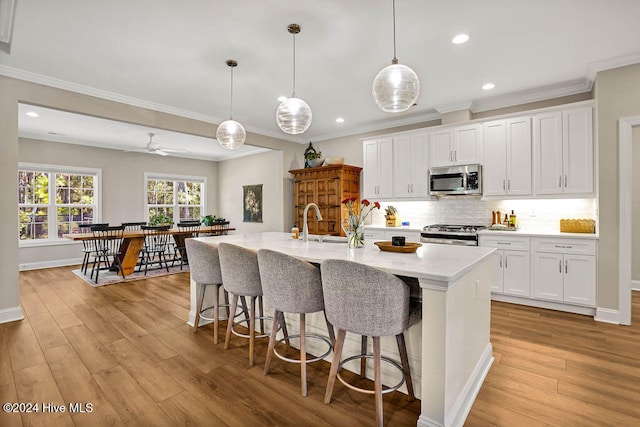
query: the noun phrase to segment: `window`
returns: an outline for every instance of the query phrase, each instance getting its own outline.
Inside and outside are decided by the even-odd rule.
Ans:
[[[60,240],[63,235],[77,231],[78,223],[89,223],[99,220],[99,186],[101,171],[96,169],[76,168],[60,166],[29,164],[20,163],[18,170],[18,208],[19,212],[18,239],[22,242],[42,242]]]
[[[145,177],[147,193],[146,198],[148,218],[150,220],[158,215],[166,216],[171,221],[175,223],[186,220],[199,220],[204,215],[205,207],[205,202],[204,198],[206,178],[200,177],[186,177],[149,175]]]

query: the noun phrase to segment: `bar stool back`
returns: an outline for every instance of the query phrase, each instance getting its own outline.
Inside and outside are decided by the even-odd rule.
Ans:
[[[228,349],[232,334],[249,339],[249,365],[254,366],[255,350],[255,338],[260,338],[268,336],[264,333],[264,321],[262,297],[263,293],[256,252],[239,246],[227,243],[219,243],[218,248],[222,278],[226,290],[232,294],[230,311],[235,314],[237,307],[238,297],[249,297],[250,301],[248,325],[249,334],[238,333],[233,327],[235,322],[231,321],[227,322],[224,350]],[[256,335],[256,326],[255,305],[257,299],[260,307],[260,314],[258,318],[260,322],[260,334]],[[237,323],[246,322],[243,320]]]
[[[194,324],[194,333],[198,329],[200,318],[214,322],[214,344],[218,344],[219,307],[227,307],[227,319],[229,319],[229,312],[228,293],[224,289],[225,304],[219,304],[219,290],[223,285],[218,249],[217,247],[191,238],[185,240],[186,251],[190,260],[190,274],[196,285],[197,300]],[[213,306],[202,308],[207,287],[213,287]],[[209,310],[213,310],[213,317],[206,317],[203,313]]]
[[[306,335],[305,326],[305,314],[318,312],[324,310],[324,304],[321,279],[319,269],[310,263],[279,252],[261,248],[258,252],[258,263],[266,306],[274,308],[273,323],[267,353],[265,365],[265,375],[269,370],[273,353],[279,358],[286,361],[300,364],[301,374],[301,395],[307,396],[306,364],[321,360],[330,353],[334,342],[333,327],[325,318],[330,339],[317,335]],[[285,334],[284,338],[276,342],[276,336],[279,323],[286,332],[286,325],[284,319],[284,313],[299,313],[300,330],[299,334],[293,335]],[[284,341],[288,341],[292,338],[300,338],[300,355],[299,360],[288,358],[277,352],[276,346]],[[328,346],[328,350],[320,356],[308,359],[306,353],[306,338],[318,339],[324,341]]]
[[[409,288],[402,280],[379,269],[351,261],[329,259],[320,263],[326,314],[328,319],[338,331],[324,402],[330,403],[336,377],[346,386],[354,390],[375,395],[376,419],[378,425],[383,425],[383,417],[382,394],[395,390],[406,381],[409,398],[413,400],[414,396],[403,331],[409,327]],[[347,383],[338,373],[339,367],[348,361],[365,357],[374,359],[374,391],[362,389]],[[351,357],[340,362],[341,355],[347,331],[365,336],[373,337],[373,356],[363,354]],[[381,360],[391,363],[403,372],[403,377],[400,383],[383,391],[381,380]],[[402,366],[386,357],[380,355],[380,340],[381,336],[396,336]]]

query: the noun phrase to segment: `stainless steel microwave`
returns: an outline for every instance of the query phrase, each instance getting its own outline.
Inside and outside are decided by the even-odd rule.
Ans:
[[[429,194],[433,196],[456,195],[482,195],[482,165],[478,164],[471,164],[469,165],[462,165],[430,168],[428,180],[429,186]]]

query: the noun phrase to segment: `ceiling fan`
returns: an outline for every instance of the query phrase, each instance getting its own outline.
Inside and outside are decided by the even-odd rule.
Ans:
[[[157,144],[153,142],[154,133],[148,133],[149,140],[144,149],[136,150],[124,150],[130,152],[144,152],[152,154],[155,154],[163,156],[167,156],[171,153],[175,153],[186,152],[186,150],[178,149],[170,149],[161,147]]]

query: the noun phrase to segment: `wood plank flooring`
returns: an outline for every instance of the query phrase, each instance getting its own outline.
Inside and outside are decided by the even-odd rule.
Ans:
[[[66,412],[19,414],[0,413],[0,426],[103,426],[116,425],[149,426],[202,425],[213,426],[354,426],[375,424],[374,398],[337,386],[330,406],[322,402],[330,364],[322,362],[309,365],[309,395],[305,399],[299,395],[299,366],[274,360],[269,376],[262,374],[267,340],[256,341],[256,366],[248,368],[248,341],[234,338],[228,351],[214,345],[210,326],[194,334],[186,323],[189,307],[189,273],[95,288],[89,286],[65,268],[20,272],[21,299],[25,320],[0,325],[0,402],[67,404]],[[494,347],[494,363],[464,426],[640,426],[640,296],[636,292],[633,298],[633,326],[625,327],[599,323],[588,317],[494,302],[492,308],[491,340]],[[420,401],[409,402],[404,394],[392,393],[384,396],[386,426],[415,426],[420,410]],[[92,412],[69,413],[68,403],[92,404]]]

